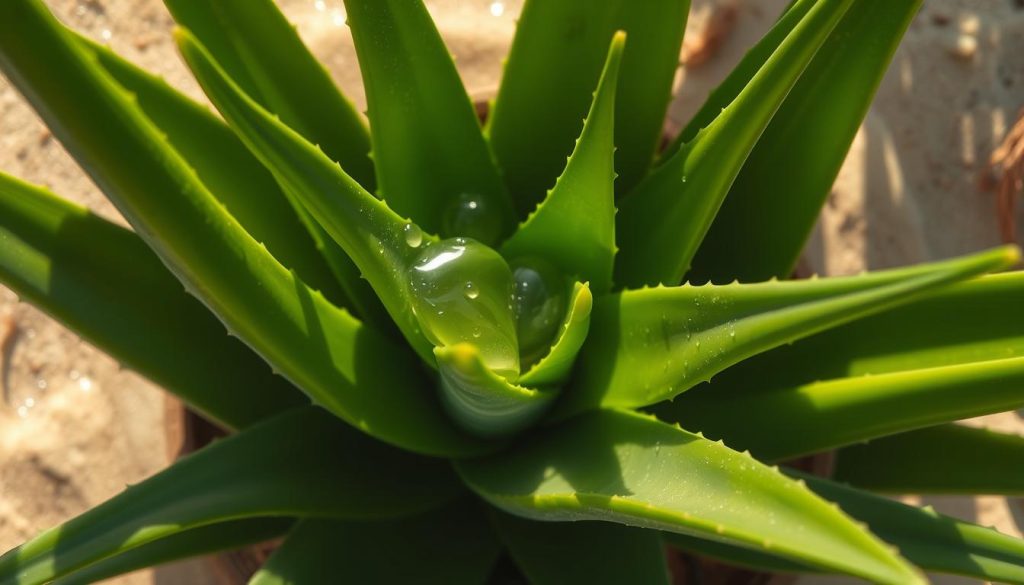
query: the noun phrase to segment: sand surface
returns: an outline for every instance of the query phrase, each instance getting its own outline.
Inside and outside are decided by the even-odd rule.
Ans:
[[[1024,8],[1018,0],[930,0],[912,25],[836,183],[808,249],[808,264],[821,274],[845,274],[971,252],[1000,242],[993,193],[979,188],[989,155],[1011,126],[1024,102]],[[0,400],[0,551],[5,549],[100,502],[166,466],[166,441],[162,428],[164,401],[161,390],[132,374],[0,286],[0,381],[5,399]],[[680,90],[670,112],[671,123],[681,127],[710,90],[772,22],[785,0],[694,0],[684,55],[690,65],[679,72]],[[199,100],[203,98],[176,55],[169,38],[171,20],[159,0],[47,0],[62,21],[111,47]],[[0,77],[0,169],[51,189],[116,221],[122,220],[17,94]],[[494,93],[521,1],[427,0],[472,94],[480,97]],[[360,105],[365,101],[341,1],[284,0],[282,6],[346,92]],[[928,498],[939,510],[1019,535],[1024,521],[1004,498]],[[209,583],[203,563],[187,562],[119,578],[115,583]],[[976,423],[1024,433],[1019,414],[1008,413]],[[965,581],[942,577],[943,584]]]

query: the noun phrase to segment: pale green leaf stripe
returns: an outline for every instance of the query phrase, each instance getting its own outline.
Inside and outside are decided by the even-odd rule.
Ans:
[[[535,423],[548,409],[552,402],[558,395],[558,391],[553,389],[541,390],[528,388],[511,383],[488,368],[484,362],[477,347],[467,343],[434,348],[440,374],[441,400],[451,418],[463,428],[477,436],[488,437],[499,437],[517,432]]]
[[[863,522],[879,537],[897,547],[903,556],[926,570],[963,575],[983,580],[1019,584],[1024,584],[1024,540],[1002,534],[993,529],[980,526],[939,514],[930,508],[921,509],[822,479],[794,472],[786,471],[792,475],[805,479],[808,487],[820,496],[837,503],[844,512]]]
[[[592,585],[596,583],[628,583],[634,585],[669,585],[670,581],[662,539],[658,532],[607,522],[538,522],[499,512],[492,512],[492,519],[498,533],[512,558],[532,585]]]
[[[181,532],[172,536],[148,543],[90,565],[67,576],[53,581],[53,585],[87,585],[138,570],[192,557],[234,549],[263,542],[284,535],[295,522],[290,518],[252,518],[207,525]]]
[[[416,225],[401,218],[383,202],[364,190],[333,161],[255,103],[238,88],[193,36],[187,30],[177,29],[174,33],[180,50],[200,84],[220,111],[250,149],[275,175],[288,191],[297,197],[357,265],[376,292],[408,341],[428,363],[433,363],[430,343],[422,333],[408,297],[406,270],[410,267],[424,246],[436,241],[436,237],[423,234]],[[415,247],[407,242],[408,230],[416,230]]]
[[[479,505],[465,498],[452,504],[421,515],[390,521],[360,522],[313,519],[302,521],[251,581],[249,585],[305,585],[328,582],[363,584],[393,584],[408,583],[446,585],[475,585],[485,583],[500,553],[500,546]]]
[[[772,277],[787,278],[790,274],[837,175],[862,120],[903,35],[924,0],[862,0],[853,4],[813,59],[752,150],[696,254],[688,279],[692,282],[761,281]],[[743,246],[736,246],[737,234],[742,234]]]
[[[1024,357],[981,362],[876,375],[869,375],[812,383],[792,388],[745,392],[718,391],[714,384],[690,392],[671,403],[664,403],[657,408],[659,417],[680,423],[725,441],[736,449],[748,448],[762,460],[781,460],[937,424],[1024,407]]]
[[[616,226],[620,251],[616,258],[615,281],[619,286],[634,287],[646,285],[679,283],[688,270],[693,257],[735,178],[758,139],[817,50],[827,38],[853,0],[821,0],[812,7],[733,101],[697,136],[652,173],[621,203]]]
[[[479,452],[486,446],[453,429],[419,371],[414,357],[397,344],[375,333],[313,291],[283,267],[236,222],[199,182],[193,170],[167,145],[158,130],[114,81],[105,74],[37,0],[13,0],[0,3],[0,64],[10,80],[24,92],[55,133],[175,275],[241,339],[314,400],[351,423],[381,439],[417,452],[449,456]]]
[[[208,110],[175,90],[162,80],[136,67],[107,48],[69,30],[85,49],[95,54],[101,67],[126,90],[134,95],[141,110],[165,136],[168,143],[195,171],[202,183],[254,239],[265,244],[282,265],[294,270],[304,282],[319,290],[332,302],[346,306],[350,303],[288,199],[275,182],[273,177],[249,152],[225,124]]]
[[[397,212],[414,220],[426,230],[446,237],[469,236],[491,246],[514,229],[511,202],[481,130],[480,125],[451,57],[421,0],[344,0],[366,91],[379,193]],[[476,224],[469,233],[462,229],[464,221]],[[476,204],[472,209],[462,209],[468,200]]]
[[[428,510],[455,497],[461,487],[445,462],[417,456],[385,445],[355,431],[317,407],[304,407],[212,444],[85,513],[42,534],[0,557],[0,585],[29,585],[47,581],[128,550],[193,528],[228,520],[262,516],[328,517],[363,520],[399,517]]]
[[[600,298],[594,308],[590,337],[582,350],[576,382],[559,410],[568,413],[599,405],[626,407],[644,406],[670,399],[732,365],[777,346],[910,301],[924,293],[966,278],[1013,265],[1020,256],[1016,247],[1006,247],[946,261],[866,275],[786,282],[648,288]]]
[[[983,276],[942,289],[912,303],[849,323],[751,358],[728,369],[714,379],[717,392],[765,391],[778,388],[788,388],[815,381],[871,374],[879,374],[1024,356],[1024,314],[1019,307],[1024,294],[1024,271]]]
[[[269,367],[245,345],[228,337],[223,326],[201,303],[184,292],[181,285],[136,235],[46,191],[0,173],[0,280],[24,300],[31,302],[122,363],[172,392],[206,416],[229,428],[241,428],[308,401],[299,391],[282,378],[273,375]]]
[[[873,440],[865,444],[848,446],[837,451],[834,477],[840,481],[869,490],[890,493],[941,494],[995,494],[1020,497],[1024,496],[1024,436],[953,424],[945,424]]]
[[[551,521],[601,520],[704,537],[774,552],[789,559],[883,583],[923,583],[921,576],[872,535],[798,483],[748,456],[632,411],[597,410],[541,431],[500,456],[457,462],[456,469],[471,488],[490,503],[515,515]]]
[[[615,126],[617,193],[626,194],[646,173],[662,136],[664,122],[690,4],[689,0],[604,0],[600,2],[581,2],[577,0],[527,0],[523,6],[501,84],[488,123],[489,138],[521,217],[527,214],[541,201],[563,169],[579,131],[579,121],[586,115],[613,33],[624,30],[631,39],[624,53],[616,99]]]
[[[502,254],[514,262],[517,258],[540,257],[558,267],[563,274],[580,281],[587,281],[598,294],[610,290],[615,251],[614,156],[614,128],[615,94],[626,35],[620,31],[613,37],[592,105],[575,148],[563,172],[545,199],[517,230],[502,246]]]
[[[163,0],[175,20],[194,33],[245,93],[311,142],[318,145],[351,176],[367,189],[372,190],[375,184],[373,164],[369,156],[370,142],[365,120],[348,98],[341,93],[322,64],[314,57],[272,0]]]
[[[524,374],[519,378],[518,383],[527,386],[538,387],[562,384],[570,375],[578,354],[588,335],[590,323],[590,316],[593,305],[593,296],[587,284],[576,282],[574,286],[570,305],[559,331],[558,335],[549,352],[545,355]]]

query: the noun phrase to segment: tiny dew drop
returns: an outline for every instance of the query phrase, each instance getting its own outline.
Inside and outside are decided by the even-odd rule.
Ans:
[[[413,248],[417,248],[423,243],[423,234],[421,229],[416,225],[412,223],[407,223],[403,229],[405,241],[407,245]]]
[[[467,281],[464,288],[464,294],[467,299],[473,300],[479,298],[479,291],[475,284],[471,281]]]

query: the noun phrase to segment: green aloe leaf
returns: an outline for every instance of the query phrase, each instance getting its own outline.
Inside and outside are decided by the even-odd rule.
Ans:
[[[545,199],[508,240],[502,246],[502,254],[508,259],[539,257],[559,268],[563,274],[589,283],[596,292],[602,293],[610,290],[615,251],[614,158],[614,128],[615,94],[626,34],[620,31],[613,37],[606,62],[594,95],[594,100],[575,148],[563,172]]]
[[[614,410],[599,410],[579,416],[534,435],[513,449],[493,457],[457,462],[456,468],[468,486],[492,504],[511,513],[533,519],[554,521],[603,520],[646,528],[684,533],[774,552],[790,559],[884,583],[921,583],[921,577],[881,542],[802,486],[750,457],[640,414]]]
[[[490,141],[521,216],[532,210],[559,176],[579,131],[579,122],[586,114],[605,59],[608,44],[617,30],[624,30],[631,39],[624,53],[615,109],[615,167],[619,177],[616,185],[619,193],[625,193],[643,177],[651,163],[660,140],[690,4],[689,0],[671,0],[580,2],[573,0],[527,0],[522,10],[500,88],[487,124]],[[540,91],[536,88],[558,88],[552,91]]]
[[[868,490],[890,493],[941,494],[995,494],[1024,497],[1024,436],[953,424],[946,424],[876,439],[865,444],[848,446],[837,451],[835,479]]]
[[[1024,584],[1024,541],[1000,533],[994,530],[939,514],[929,507],[921,509],[805,474],[787,471],[818,495],[839,505],[843,512],[860,521],[865,522],[872,532],[899,550],[906,559],[928,571],[957,574],[982,580]],[[761,571],[791,573],[818,572],[815,568],[802,565],[766,553],[667,532],[664,539],[672,545],[730,563]]]
[[[1024,407],[1024,358],[1005,359],[884,374],[844,378],[787,388],[762,391],[730,392],[712,385],[692,391],[680,399],[657,406],[658,416],[702,431],[710,436],[722,439],[735,448],[748,448],[761,460],[780,460],[951,421]]]
[[[691,282],[760,281],[773,277],[788,278],[844,160],[863,117],[905,31],[924,0],[867,0],[854,3],[815,55],[751,151],[698,250],[688,277]],[[742,234],[743,245],[736,245],[738,234]]]
[[[576,282],[574,286],[570,304],[557,336],[549,351],[519,378],[518,383],[523,385],[536,387],[556,385],[563,383],[568,379],[578,354],[588,335],[590,324],[590,316],[593,305],[593,296],[587,284]]]
[[[930,508],[918,508],[815,477],[788,472],[805,480],[808,488],[822,497],[838,504],[842,511],[863,522],[879,537],[897,547],[903,556],[920,567],[930,571],[957,574],[988,581],[1024,584],[1024,540],[1008,536],[997,531],[939,514]]]
[[[537,585],[590,585],[596,583],[629,583],[639,585],[668,585],[670,581],[665,559],[664,547],[660,533],[607,522],[538,522],[495,511],[491,516],[499,535],[517,565],[531,583]]]
[[[280,264],[236,222],[202,184],[184,160],[166,144],[160,132],[137,107],[133,98],[116,84],[46,10],[40,0],[13,0],[0,4],[0,67],[30,100],[56,134],[164,263],[230,330],[315,401],[369,434],[416,452],[449,456],[481,452],[489,447],[453,429],[408,349],[370,330],[315,292]]]
[[[467,343],[435,348],[434,352],[440,372],[442,402],[448,412],[460,426],[478,436],[487,437],[498,437],[514,433],[536,422],[547,410],[558,393],[554,390],[539,390],[516,385],[496,373],[485,363],[477,346]]]
[[[717,87],[711,91],[704,103],[683,129],[660,154],[661,161],[669,159],[680,149],[695,138],[701,130],[710,125],[723,109],[733,102],[741,92],[804,17],[817,0],[792,0],[772,27],[760,40],[749,49],[740,61]]]
[[[198,41],[187,30],[177,29],[176,36],[179,48],[197,79],[211,99],[246,144],[275,174],[288,191],[297,196],[317,220],[349,255],[372,286],[407,339],[429,363],[430,343],[422,333],[416,316],[411,308],[406,283],[408,269],[427,246],[437,241],[435,237],[423,233],[419,226],[402,218],[360,186],[322,152],[256,104],[235,85]]]
[[[620,250],[616,258],[616,284],[629,287],[679,283],[688,270],[692,259],[747,157],[808,64],[851,4],[853,0],[823,0],[814,4],[735,98],[712,122],[652,173],[621,203],[616,225]]]
[[[371,289],[358,275],[346,271],[351,262],[339,248],[340,258],[324,246],[336,246],[317,224],[310,224],[308,213],[282,191],[272,176],[245,147],[224,123],[206,109],[175,90],[163,81],[134,66],[105,47],[76,34],[83,47],[94,53],[100,65],[126,90],[133,94],[144,114],[164,133],[169,145],[177,151],[196,172],[200,180],[256,240],[264,243],[272,254],[285,266],[295,270],[301,279],[320,291],[331,301],[356,311],[357,315],[369,318],[378,326],[393,326]]]
[[[365,85],[379,192],[397,212],[412,218],[426,230],[448,237],[471,237],[492,246],[515,227],[510,199],[485,141],[478,120],[451,57],[421,0],[344,0]]]
[[[313,519],[303,521],[251,581],[249,585],[301,585],[335,580],[363,584],[414,583],[448,585],[475,585],[486,582],[500,551],[500,546],[478,505],[466,500],[458,500],[453,504],[421,515],[390,521],[359,522]]]
[[[1011,246],[953,260],[866,275],[787,282],[649,288],[606,296],[596,301],[588,343],[583,348],[577,379],[561,410],[568,413],[599,405],[622,407],[646,406],[674,397],[732,365],[761,352],[853,320],[913,300],[915,296],[982,273],[1012,266],[1019,257],[1019,250]],[[798,434],[788,435],[798,441]]]
[[[984,276],[937,291],[912,303],[849,323],[754,357],[728,369],[714,380],[718,392],[739,392],[789,388],[802,384],[851,376],[863,376],[1024,356],[1024,314],[1020,310],[1020,299],[1024,297],[1024,272],[1019,271]]]
[[[213,444],[81,515],[42,534],[0,557],[0,583],[24,585],[42,583],[122,552],[191,529],[221,521],[262,516],[314,516],[362,520],[403,516],[428,510],[453,498],[461,488],[445,462],[413,455],[385,445],[355,431],[316,407],[306,407],[283,415]]]
[[[223,325],[195,299],[184,292],[180,284],[136,235],[46,191],[0,173],[0,279],[25,300],[33,303],[127,366],[159,384],[207,416],[228,428],[241,428],[307,401],[303,395],[283,378],[273,376],[270,368],[242,343],[227,336]]]
[[[176,21],[195,35],[246,94],[312,143],[320,146],[326,154],[368,190],[374,189],[374,174],[368,130],[362,116],[339,90],[324,67],[316,59],[272,0],[216,0],[197,2],[193,0],[164,0],[165,4]]]
[[[174,535],[133,548],[116,556],[107,558],[54,581],[53,585],[85,585],[98,582],[141,569],[192,557],[234,549],[263,542],[284,535],[295,522],[290,518],[252,518],[254,519],[235,520],[202,526],[181,532]]]

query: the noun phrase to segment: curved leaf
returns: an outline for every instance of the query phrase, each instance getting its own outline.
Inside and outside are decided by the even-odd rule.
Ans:
[[[613,37],[608,56],[594,95],[594,100],[575,148],[565,168],[546,198],[507,241],[502,244],[502,254],[511,260],[522,257],[540,257],[556,266],[566,275],[591,284],[598,294],[610,290],[615,250],[614,161],[614,127],[615,93],[626,34],[620,31]]]
[[[579,122],[586,114],[601,72],[609,41],[617,30],[624,30],[631,39],[624,53],[615,109],[615,168],[619,176],[616,185],[619,194],[628,192],[646,173],[661,138],[690,3],[686,0],[670,0],[579,2],[575,0],[527,0],[523,6],[501,84],[487,125],[490,141],[521,216],[525,216],[544,196],[562,170],[579,130]]]
[[[1024,491],[1024,436],[1003,433],[953,424],[946,424],[876,439],[865,444],[847,446],[837,452],[834,477],[839,481],[870,490],[891,493],[938,494],[996,494],[1021,497]]]
[[[1007,536],[994,530],[942,515],[929,508],[921,509],[825,480],[793,472],[787,472],[806,480],[807,486],[820,496],[836,503],[844,512],[865,523],[879,537],[897,547],[904,557],[926,570],[963,575],[988,581],[1024,584],[1024,540]]]
[[[559,331],[558,335],[549,352],[519,378],[518,383],[523,385],[537,387],[562,384],[569,377],[577,356],[587,337],[590,325],[590,316],[593,305],[593,297],[587,284],[576,282],[574,286],[570,305]]]
[[[533,519],[554,521],[605,520],[646,528],[684,533],[760,549],[768,549],[790,559],[884,583],[921,583],[922,578],[870,534],[796,482],[744,455],[682,430],[633,412],[601,410],[588,413],[532,436],[520,446],[496,456],[457,462],[456,468],[468,486],[492,504],[511,513]]]
[[[988,581],[1024,584],[1024,542],[990,529],[939,514],[930,508],[921,509],[847,487],[816,477],[791,471],[786,472],[806,482],[807,487],[821,496],[838,504],[843,511],[859,521],[866,522],[871,531],[895,547],[910,561],[927,571],[957,574]],[[796,572],[811,572],[816,570],[765,553],[677,534],[666,533],[665,538],[670,544],[731,563],[762,571],[791,573]]]
[[[607,522],[537,522],[494,511],[492,519],[501,539],[519,568],[533,585],[591,585],[595,583],[629,583],[639,585],[668,585],[670,581],[665,559],[664,548],[659,532],[634,528]]]
[[[484,437],[497,437],[514,433],[536,422],[547,410],[558,393],[553,390],[538,390],[515,385],[488,368],[481,358],[480,352],[475,345],[463,343],[434,349],[440,373],[442,402],[451,416],[460,426],[476,435]]]
[[[814,4],[737,96],[712,122],[652,173],[621,203],[616,226],[620,251],[616,258],[615,279],[617,284],[629,287],[659,284],[675,284],[681,281],[729,189],[761,134],[808,64],[853,0],[822,0]]]
[[[191,297],[136,235],[52,194],[0,173],[0,279],[20,296],[50,314],[114,358],[177,395],[210,418],[230,428],[241,428],[308,401],[299,391],[281,377],[273,376],[269,367],[245,345],[225,335],[224,326],[195,299]]]
[[[600,298],[596,303],[590,336],[581,353],[581,362],[573,388],[559,410],[568,413],[599,405],[626,407],[644,406],[672,398],[724,369],[754,355],[832,327],[913,300],[915,296],[959,280],[1012,265],[1019,259],[1019,250],[1012,246],[952,260],[867,275],[785,282],[643,289]]]
[[[238,336],[281,373],[316,401],[357,427],[385,441],[428,454],[456,455],[482,452],[490,447],[453,429],[406,347],[383,337],[335,307],[284,268],[233,219],[198,180],[193,170],[166,144],[159,131],[124,92],[49,14],[39,0],[15,0],[0,3],[0,66],[39,111],[50,127],[172,272]]]
[[[363,117],[339,90],[324,67],[315,58],[272,0],[163,0],[177,22],[192,31],[246,94],[312,143],[319,145],[330,158],[338,163],[367,190],[374,189],[374,173],[368,131]]]
[[[301,522],[263,568],[250,580],[250,585],[300,585],[333,581],[382,585],[400,583],[451,585],[475,585],[485,582],[500,552],[500,545],[475,502],[460,500],[453,504],[425,514],[393,521],[359,522],[312,519]]]
[[[491,246],[513,229],[513,215],[510,200],[493,161],[474,110],[448,52],[421,0],[344,0],[366,90],[373,148],[380,194],[398,212],[409,217],[430,232],[449,237],[471,237]]]
[[[714,380],[718,392],[765,391],[778,388],[789,388],[814,381],[953,365],[1024,356],[1024,312],[1020,312],[1020,301],[1024,296],[1024,271],[983,276],[940,290],[909,304],[852,322],[753,357],[728,369]]]
[[[656,408],[659,418],[683,424],[725,441],[736,449],[748,448],[761,460],[781,460],[941,423],[1024,407],[1024,358],[1006,359],[878,375],[846,378],[775,390],[740,392],[721,391],[713,385],[693,391],[672,403],[664,403]]]
[[[334,277],[287,197],[275,183],[273,177],[249,152],[225,124],[205,108],[175,90],[162,80],[136,67],[106,47],[73,32],[82,47],[96,56],[99,65],[127,91],[134,95],[141,110],[165,136],[168,143],[196,172],[201,182],[254,239],[265,244],[269,250],[283,265],[296,271],[301,278],[336,303],[349,307],[351,302]]]
[[[689,277],[690,282],[761,281],[771,277],[788,278],[837,175],[862,120],[903,35],[924,0],[867,0],[854,3],[816,54],[773,117],[749,155],[695,255]],[[744,245],[735,245],[739,234]]]
[[[107,558],[54,581],[53,585],[86,585],[138,570],[192,557],[239,548],[243,546],[256,544],[284,535],[295,522],[290,518],[252,518],[254,519],[235,520],[203,526],[189,530],[133,548],[116,556]]]
[[[0,583],[39,584],[124,551],[191,529],[227,520],[261,516],[308,516],[365,519],[398,517],[430,509],[453,498],[461,488],[445,462],[416,456],[382,444],[351,429],[320,409],[306,406],[210,445],[72,520],[47,531],[0,557]]]
[[[251,150],[270,169],[289,192],[296,196],[331,236],[348,254],[372,286],[411,345],[429,363],[430,344],[424,336],[408,299],[405,273],[420,253],[420,246],[436,241],[435,237],[423,234],[418,226],[401,218],[384,203],[365,191],[332,160],[263,109],[241,91],[188,31],[178,28],[174,34],[180,50],[195,76],[213,102]],[[408,239],[410,233],[415,234],[415,239]]]

